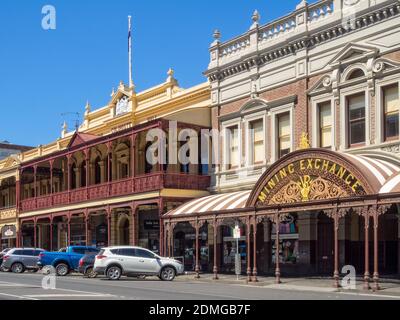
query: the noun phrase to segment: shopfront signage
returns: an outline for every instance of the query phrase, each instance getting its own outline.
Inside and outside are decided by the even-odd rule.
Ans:
[[[2,229],[2,239],[12,239],[16,238],[16,227],[12,225],[10,226],[4,226]]]
[[[149,230],[158,230],[160,227],[159,220],[144,220],[144,229]]]
[[[334,161],[316,157],[317,158],[308,158],[297,160],[274,172],[273,176],[269,176],[267,181],[263,183],[263,187],[258,196],[258,201],[265,204],[271,203],[294,202],[304,202],[312,200],[332,198],[337,198],[345,195],[346,193],[359,194],[363,192],[362,184],[350,170],[342,165]]]
[[[240,239],[241,237],[241,231],[239,226],[235,226],[235,228],[233,230],[233,238],[236,239]]]

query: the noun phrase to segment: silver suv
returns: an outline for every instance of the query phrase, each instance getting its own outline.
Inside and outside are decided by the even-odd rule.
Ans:
[[[3,257],[3,261],[1,267],[6,270],[10,270],[15,273],[22,273],[26,270],[38,271],[37,263],[39,258],[40,253],[44,252],[44,249],[25,248],[15,248],[8,251]]]
[[[138,247],[118,246],[120,247],[110,247],[102,249],[96,257],[94,267],[94,271],[99,274],[104,274],[111,280],[118,280],[122,275],[131,276],[150,276],[157,275],[161,280],[168,281],[172,281],[176,276],[184,273],[184,267],[182,263],[176,260],[169,258],[163,258],[146,249]]]

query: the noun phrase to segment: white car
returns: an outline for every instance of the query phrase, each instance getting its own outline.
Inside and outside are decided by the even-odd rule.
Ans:
[[[184,273],[184,267],[182,263],[176,260],[169,258],[164,258],[157,255],[149,250],[140,247],[122,246],[116,246],[114,247],[103,248],[96,257],[94,267],[94,272],[105,275],[111,280],[118,280],[122,275],[131,276],[158,276],[161,280],[168,281],[172,281],[176,276]]]

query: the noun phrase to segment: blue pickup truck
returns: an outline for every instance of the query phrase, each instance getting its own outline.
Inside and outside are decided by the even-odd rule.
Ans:
[[[65,276],[72,271],[78,270],[79,266],[79,261],[84,255],[89,254],[94,254],[99,252],[101,250],[99,248],[84,246],[71,246],[62,249],[57,252],[44,252],[39,255],[39,260],[37,263],[40,269],[46,266],[50,266],[54,267],[57,275],[60,276]]]

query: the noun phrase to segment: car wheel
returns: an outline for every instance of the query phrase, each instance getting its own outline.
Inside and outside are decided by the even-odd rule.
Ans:
[[[1,266],[0,269],[1,272],[8,272],[11,270],[3,266]]]
[[[12,265],[11,270],[14,273],[23,273],[24,271],[24,267],[22,263],[17,262]]]
[[[166,281],[170,281],[174,280],[176,273],[174,268],[170,267],[166,267],[164,268],[163,268],[160,275],[161,279],[161,280]]]
[[[90,267],[86,269],[85,276],[89,278],[95,278],[97,277],[97,273],[95,271],[94,273],[94,268],[92,267]]]
[[[108,278],[108,279],[113,280],[117,280],[121,277],[122,273],[122,271],[120,267],[116,266],[112,266],[108,268],[106,274]]]
[[[56,266],[56,273],[57,275],[62,277],[67,275],[69,272],[69,270],[68,265],[64,264],[65,263],[61,263]]]

